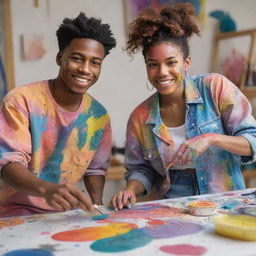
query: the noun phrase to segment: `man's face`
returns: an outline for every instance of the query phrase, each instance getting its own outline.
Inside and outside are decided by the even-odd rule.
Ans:
[[[82,38],[76,38],[71,41],[70,45],[57,55],[57,63],[60,67],[59,75],[58,78],[61,82],[64,87],[70,92],[77,95],[83,95],[98,79],[100,74],[102,62],[105,56],[104,48],[102,44],[92,39]]]

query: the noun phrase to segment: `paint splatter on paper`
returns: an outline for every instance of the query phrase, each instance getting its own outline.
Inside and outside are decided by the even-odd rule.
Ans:
[[[179,255],[196,256],[200,256],[204,254],[207,250],[205,247],[201,246],[195,246],[188,244],[180,244],[176,245],[169,245],[160,247],[160,250],[166,253],[167,253],[175,255]]]
[[[108,218],[109,216],[109,214],[102,214],[94,216],[91,218],[94,220],[104,220]]]
[[[165,225],[154,225],[143,228],[133,229],[127,233],[106,238],[95,241],[91,246],[91,249],[102,252],[120,252],[134,249],[145,245],[152,241],[153,239],[157,239],[168,238],[186,235],[197,233],[203,229],[203,227],[199,225],[187,222],[181,222],[173,220],[165,221]],[[111,247],[109,246],[111,243]]]
[[[52,252],[46,250],[40,249],[23,249],[19,250],[16,250],[9,252],[3,255],[6,256],[53,256]]]
[[[25,220],[21,218],[11,218],[9,219],[4,219],[0,220],[0,228],[5,227],[14,226],[24,223]]]
[[[106,253],[115,252],[121,252],[130,250],[141,247],[146,245],[152,241],[152,238],[145,233],[142,229],[134,229],[129,232],[124,234],[95,241],[90,247],[92,250],[102,252],[108,252]]]
[[[57,233],[51,236],[54,240],[63,241],[93,241],[95,240],[113,236],[129,232],[132,228],[137,228],[137,225],[128,223],[115,223],[104,226],[88,227],[84,228],[66,231]]]
[[[183,222],[175,220],[167,220],[164,225],[159,225],[149,226],[141,229],[146,233],[144,234],[146,234],[153,238],[158,238],[156,239],[163,238],[168,238],[193,234],[201,231],[204,228],[200,225],[188,222]]]
[[[168,206],[164,206],[159,204],[147,204],[145,205],[138,205],[131,209],[125,209],[121,211],[115,212],[110,214],[110,217],[115,218],[138,219],[139,218],[166,218],[183,215],[184,213],[184,209],[175,207]]]

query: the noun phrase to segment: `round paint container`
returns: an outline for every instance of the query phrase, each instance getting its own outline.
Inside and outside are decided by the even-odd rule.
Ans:
[[[215,215],[213,218],[213,222],[215,226],[215,231],[219,234],[228,237],[242,240],[251,241],[256,241],[256,217],[254,217],[246,215],[233,215],[221,214],[219,215]]]
[[[188,208],[189,212],[191,215],[200,216],[209,216],[215,213],[216,207],[217,207],[217,203],[216,202],[208,201],[192,201],[188,203]]]

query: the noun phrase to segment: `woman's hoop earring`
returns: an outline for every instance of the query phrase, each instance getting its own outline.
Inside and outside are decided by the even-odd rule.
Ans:
[[[147,89],[150,91],[151,91],[155,88],[151,85],[151,88],[150,85],[148,84],[150,84],[148,79],[147,78],[146,85]]]
[[[189,76],[187,68],[186,69],[185,67],[184,72],[185,77],[188,77]]]

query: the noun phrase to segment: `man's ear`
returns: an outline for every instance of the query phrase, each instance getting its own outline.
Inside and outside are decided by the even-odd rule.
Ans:
[[[58,66],[61,66],[62,52],[58,52],[56,56],[56,62]]]

